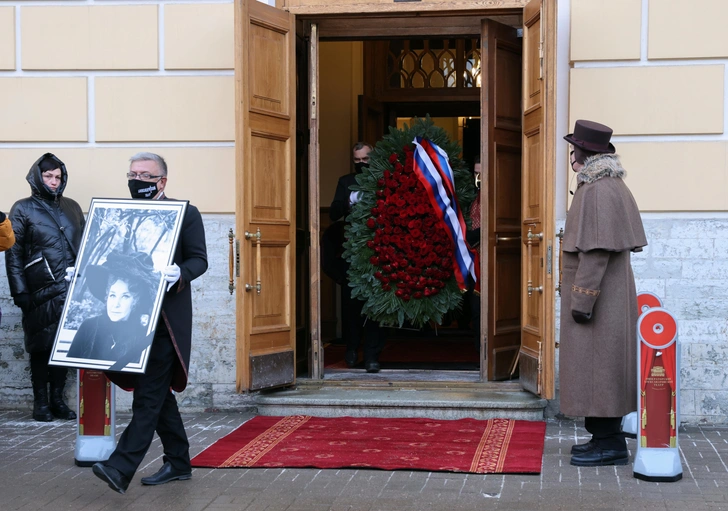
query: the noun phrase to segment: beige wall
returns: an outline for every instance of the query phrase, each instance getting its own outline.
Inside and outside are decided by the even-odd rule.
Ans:
[[[572,0],[571,19],[571,44],[570,49],[572,61],[593,60],[636,60],[640,58],[640,33],[642,0]]]
[[[322,207],[328,207],[333,199],[338,178],[352,170],[351,147],[357,140],[358,112],[358,96],[363,92],[363,45],[359,42],[327,42],[320,45],[320,153],[321,157],[320,174],[320,203]]]
[[[725,23],[728,18],[728,3],[724,0],[691,0],[688,4],[683,0],[651,0],[649,8],[648,58],[653,59],[728,58],[728,33],[725,29]]]
[[[15,69],[15,7],[2,6],[0,9],[0,70],[11,70]]]
[[[695,142],[648,142],[620,143],[617,148],[627,175],[626,181],[642,211],[656,211],[668,209],[672,211],[728,211],[728,141],[706,142]]]
[[[59,0],[48,5],[0,6],[0,96],[14,100],[0,102],[0,175],[4,176],[0,193],[0,210],[7,211],[15,200],[30,193],[24,178],[31,163],[46,150],[55,153],[66,163],[71,177],[66,193],[87,209],[91,197],[128,197],[124,175],[130,155],[143,150],[156,151],[167,159],[170,170],[168,195],[189,200],[206,213],[234,213],[234,138],[233,15],[232,2],[204,1],[182,5],[162,0],[150,4],[108,5]]]
[[[154,5],[105,5],[83,6],[21,6],[21,48],[23,69],[31,70],[142,69],[156,69],[158,65],[158,7]]]
[[[675,0],[572,0],[568,27],[570,31],[569,126],[573,128],[574,120],[585,118],[605,123],[615,130],[614,142],[628,172],[627,180],[642,211],[723,211],[728,209],[728,173],[726,161],[728,135],[725,131],[727,90],[725,62],[706,59],[725,58],[728,54],[728,35],[721,26],[728,17],[728,3],[724,0],[698,0],[694,2]]]
[[[202,211],[210,213],[229,212],[229,205],[234,204],[235,188],[224,184],[234,182],[234,147],[161,147],[151,144],[142,148],[162,155],[168,163],[168,181],[165,191],[169,197],[189,200]],[[135,153],[139,151],[140,147],[86,148],[62,148],[49,149],[65,163],[70,175],[65,195],[76,200],[86,212],[92,197],[107,198],[129,198],[129,193],[125,174],[128,170],[128,159]],[[30,196],[30,188],[25,178],[31,165],[45,150],[36,148],[0,149],[0,173],[3,177],[1,210],[7,212],[15,199]],[[210,189],[212,193],[200,193],[204,189]]]

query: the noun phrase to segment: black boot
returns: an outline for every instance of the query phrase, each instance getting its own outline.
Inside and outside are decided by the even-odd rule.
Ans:
[[[47,386],[43,385],[44,386],[34,386],[33,389],[34,396],[33,417],[34,420],[42,422],[49,422],[54,420],[49,407]]]
[[[76,419],[76,413],[67,406],[63,399],[63,386],[57,386],[51,383],[50,410],[56,418],[67,420],[72,420]]]

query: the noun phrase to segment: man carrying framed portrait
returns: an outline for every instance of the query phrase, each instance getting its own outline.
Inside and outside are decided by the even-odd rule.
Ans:
[[[164,192],[167,181],[167,165],[162,157],[153,153],[139,153],[131,157],[127,179],[132,198],[120,211],[107,212],[115,222],[96,222],[98,226],[114,225],[113,235],[101,236],[86,259],[81,257],[82,264],[73,280],[86,279],[87,298],[95,304],[95,314],[84,314],[73,335],[94,329],[101,337],[83,342],[84,354],[105,357],[115,350],[115,329],[122,331],[125,338],[145,338],[151,343],[145,350],[142,343],[119,352],[110,359],[72,359],[74,339],[66,339],[66,352],[57,346],[59,359],[65,357],[67,363],[104,364],[109,379],[124,389],[133,390],[132,418],[108,460],[94,464],[92,472],[116,492],[124,494],[151,444],[156,430],[164,447],[163,467],[153,476],[142,478],[142,484],[153,485],[191,478],[189,444],[174,393],[183,391],[187,384],[191,348],[192,320],[191,281],[202,275],[208,268],[204,226],[198,209],[185,202],[168,199]],[[143,293],[155,287],[153,306],[145,309],[144,304],[149,297]],[[149,326],[144,329],[145,311],[148,311]],[[94,318],[93,323],[83,329],[84,322]],[[126,361],[137,356],[142,347],[140,360]],[[163,246],[171,249],[167,260]],[[112,241],[120,234],[122,242]],[[89,212],[89,223],[95,221]]]

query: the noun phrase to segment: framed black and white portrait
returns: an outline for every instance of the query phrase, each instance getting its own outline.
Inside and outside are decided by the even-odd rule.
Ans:
[[[121,199],[92,199],[79,253],[76,260],[76,270],[71,281],[49,363],[55,365],[110,371],[141,373],[145,371],[167,284],[162,275],[163,269],[172,264],[179,235],[188,201]]]

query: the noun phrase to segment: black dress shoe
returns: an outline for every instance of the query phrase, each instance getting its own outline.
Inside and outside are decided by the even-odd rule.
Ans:
[[[378,361],[366,361],[365,366],[366,372],[371,373],[376,373],[380,371],[380,365]]]
[[[625,465],[629,463],[629,454],[627,450],[605,450],[595,445],[594,449],[587,452],[572,456],[570,465],[587,467],[596,466],[621,465]]]
[[[347,349],[345,353],[345,357],[344,357],[346,365],[350,368],[355,367],[358,361],[358,355],[356,351],[354,350],[349,350]]]
[[[155,474],[151,476],[142,478],[140,482],[144,485],[160,485],[175,480],[189,480],[192,476],[191,471],[180,471],[175,469],[169,462],[165,462],[161,469]]]
[[[596,443],[592,440],[587,441],[589,442],[573,445],[571,448],[571,454],[573,455],[585,453],[590,451],[596,447]]]
[[[129,480],[116,469],[99,462],[94,464],[92,468],[93,473],[99,478],[108,484],[109,487],[120,494],[124,494],[128,487]]]

